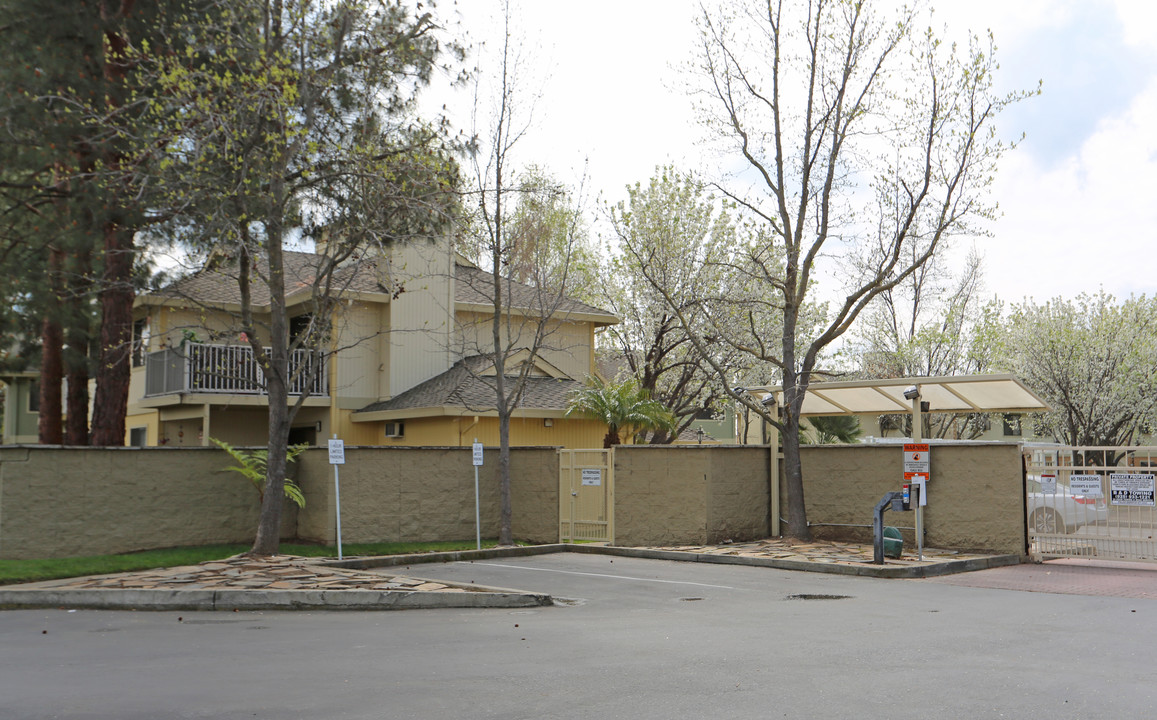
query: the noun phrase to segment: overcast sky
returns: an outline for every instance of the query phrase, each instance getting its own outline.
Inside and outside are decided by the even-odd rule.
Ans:
[[[1027,134],[1021,146],[1002,161],[993,193],[1002,210],[989,238],[976,238],[975,247],[984,257],[987,292],[1012,303],[1029,296],[1037,301],[1103,289],[1120,297],[1157,293],[1157,3],[1149,0],[941,0],[933,3],[936,26],[947,26],[949,35],[992,30],[998,47],[998,87],[1028,89],[1043,81],[1043,94],[1012,107],[999,120],[1003,135]],[[585,0],[581,3],[523,0],[516,4],[514,30],[525,38],[538,79],[528,84],[541,89],[531,128],[518,147],[518,162],[544,165],[562,180],[573,181],[586,171],[589,194],[613,202],[625,198],[625,185],[647,181],[657,165],[670,162],[689,169],[710,171],[713,161],[705,155],[680,66],[692,56],[698,3],[687,0]],[[495,44],[500,0],[461,0],[461,19],[475,40]]]

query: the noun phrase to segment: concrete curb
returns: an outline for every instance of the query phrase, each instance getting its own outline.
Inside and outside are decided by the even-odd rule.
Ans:
[[[553,544],[546,545],[438,553],[360,558],[340,561],[325,561],[323,565],[359,569],[404,566],[426,563],[457,562],[508,557],[522,557],[560,552],[595,554],[689,562],[739,565],[842,575],[900,579],[914,579],[947,575],[1022,563],[1023,559],[1017,555],[999,555],[951,561],[922,566],[872,565],[850,565],[746,556],[710,554],[681,551],[585,544]]]
[[[1018,555],[1000,555],[952,561],[923,566],[869,565],[850,565],[747,556],[708,554],[690,552],[621,547],[603,547],[584,545],[568,546],[570,552],[611,555],[690,562],[739,565],[831,574],[896,579],[914,579],[939,576],[1003,566],[1019,564],[1023,561]]]
[[[440,563],[514,557],[524,557],[565,552],[575,547],[587,547],[564,544],[546,544],[548,545],[516,546],[476,550],[422,553],[403,555],[379,556],[364,557],[340,560],[322,560],[316,564],[327,567],[336,567],[352,569],[363,569],[404,566],[429,563]]]
[[[170,610],[379,610],[460,608],[521,608],[551,605],[554,601],[548,594],[470,586],[469,590],[462,592],[376,590],[299,590],[237,589],[201,590],[137,589],[0,589],[0,609],[55,608]]]

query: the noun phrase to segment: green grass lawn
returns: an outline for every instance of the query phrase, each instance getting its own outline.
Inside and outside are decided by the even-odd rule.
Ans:
[[[250,544],[214,545],[153,550],[124,554],[68,558],[15,560],[0,559],[0,585],[63,578],[197,564],[203,561],[221,559],[249,551]],[[476,549],[476,541],[446,541],[448,542],[343,544],[343,556],[370,555],[387,555]],[[316,557],[337,557],[336,547],[308,544],[281,543],[279,551],[283,554]],[[494,547],[496,540],[483,541],[483,547]]]

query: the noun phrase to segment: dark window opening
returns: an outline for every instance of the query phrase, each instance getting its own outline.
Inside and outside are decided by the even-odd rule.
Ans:
[[[1007,437],[1019,437],[1023,435],[1022,427],[1021,416],[1017,415],[1006,415],[1003,416],[1003,435]]]

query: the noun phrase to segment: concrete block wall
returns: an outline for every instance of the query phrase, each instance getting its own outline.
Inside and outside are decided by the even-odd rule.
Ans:
[[[31,446],[11,446],[0,449],[0,558],[38,558],[112,554],[148,549],[204,544],[251,542],[255,534],[259,509],[258,493],[239,473],[224,470],[234,462],[218,448],[46,448]],[[296,526],[296,506],[288,505],[283,514],[282,537],[294,537]]]
[[[740,541],[766,537],[768,530],[768,450],[757,446],[620,446],[615,449],[615,540],[618,545],[676,545],[717,543],[726,540]]]
[[[105,449],[8,446],[0,449],[0,558],[61,557],[113,553],[172,546],[252,541],[259,504],[255,490],[243,477],[226,469],[233,461],[217,448],[119,448]],[[768,536],[768,448],[764,446],[621,446],[615,450],[615,510],[617,545],[680,545],[750,540]],[[470,448],[353,448],[347,448],[347,463],[340,468],[344,542],[458,540],[474,538],[474,484]],[[1019,449],[1016,444],[933,445],[925,544],[933,547],[1023,554],[1025,529]],[[810,446],[802,449],[806,506],[814,537],[868,542],[873,508],[885,491],[899,489],[902,482],[902,451],[899,446]],[[542,543],[558,541],[558,457],[555,448],[514,448],[511,456],[514,539]],[[307,450],[293,471],[308,500],[304,511],[287,504],[281,536],[331,543],[335,540],[333,471],[324,448]],[[497,451],[488,448],[480,475],[483,536],[496,537],[498,524]],[[913,525],[912,514],[887,513],[888,524]],[[786,515],[786,489],[781,486],[781,504]],[[912,531],[905,531],[906,543],[915,543]]]
[[[1016,444],[996,443],[932,444],[927,506],[924,513],[925,545],[930,547],[1024,554],[1025,528],[1020,452]],[[801,462],[804,478],[805,506],[814,537],[865,542],[871,541],[871,529],[845,526],[871,525],[875,506],[887,491],[900,490],[903,483],[903,451],[900,445],[842,445],[801,447]],[[887,512],[884,516],[885,525],[914,527],[914,513]],[[907,548],[916,543],[913,530],[902,530]],[[786,516],[786,487],[781,485],[781,505]]]
[[[343,542],[417,542],[470,539],[476,537],[474,477],[471,448],[366,448],[346,448],[346,464],[339,466]],[[511,448],[512,522],[514,539],[538,542],[557,542],[558,484],[558,458],[554,448]],[[300,480],[307,502],[298,519],[298,535],[303,539],[333,544],[336,538],[333,470],[325,449],[312,449],[300,456]],[[497,449],[486,449],[483,466],[479,470],[479,493],[482,537],[492,538],[498,535],[500,504]]]

